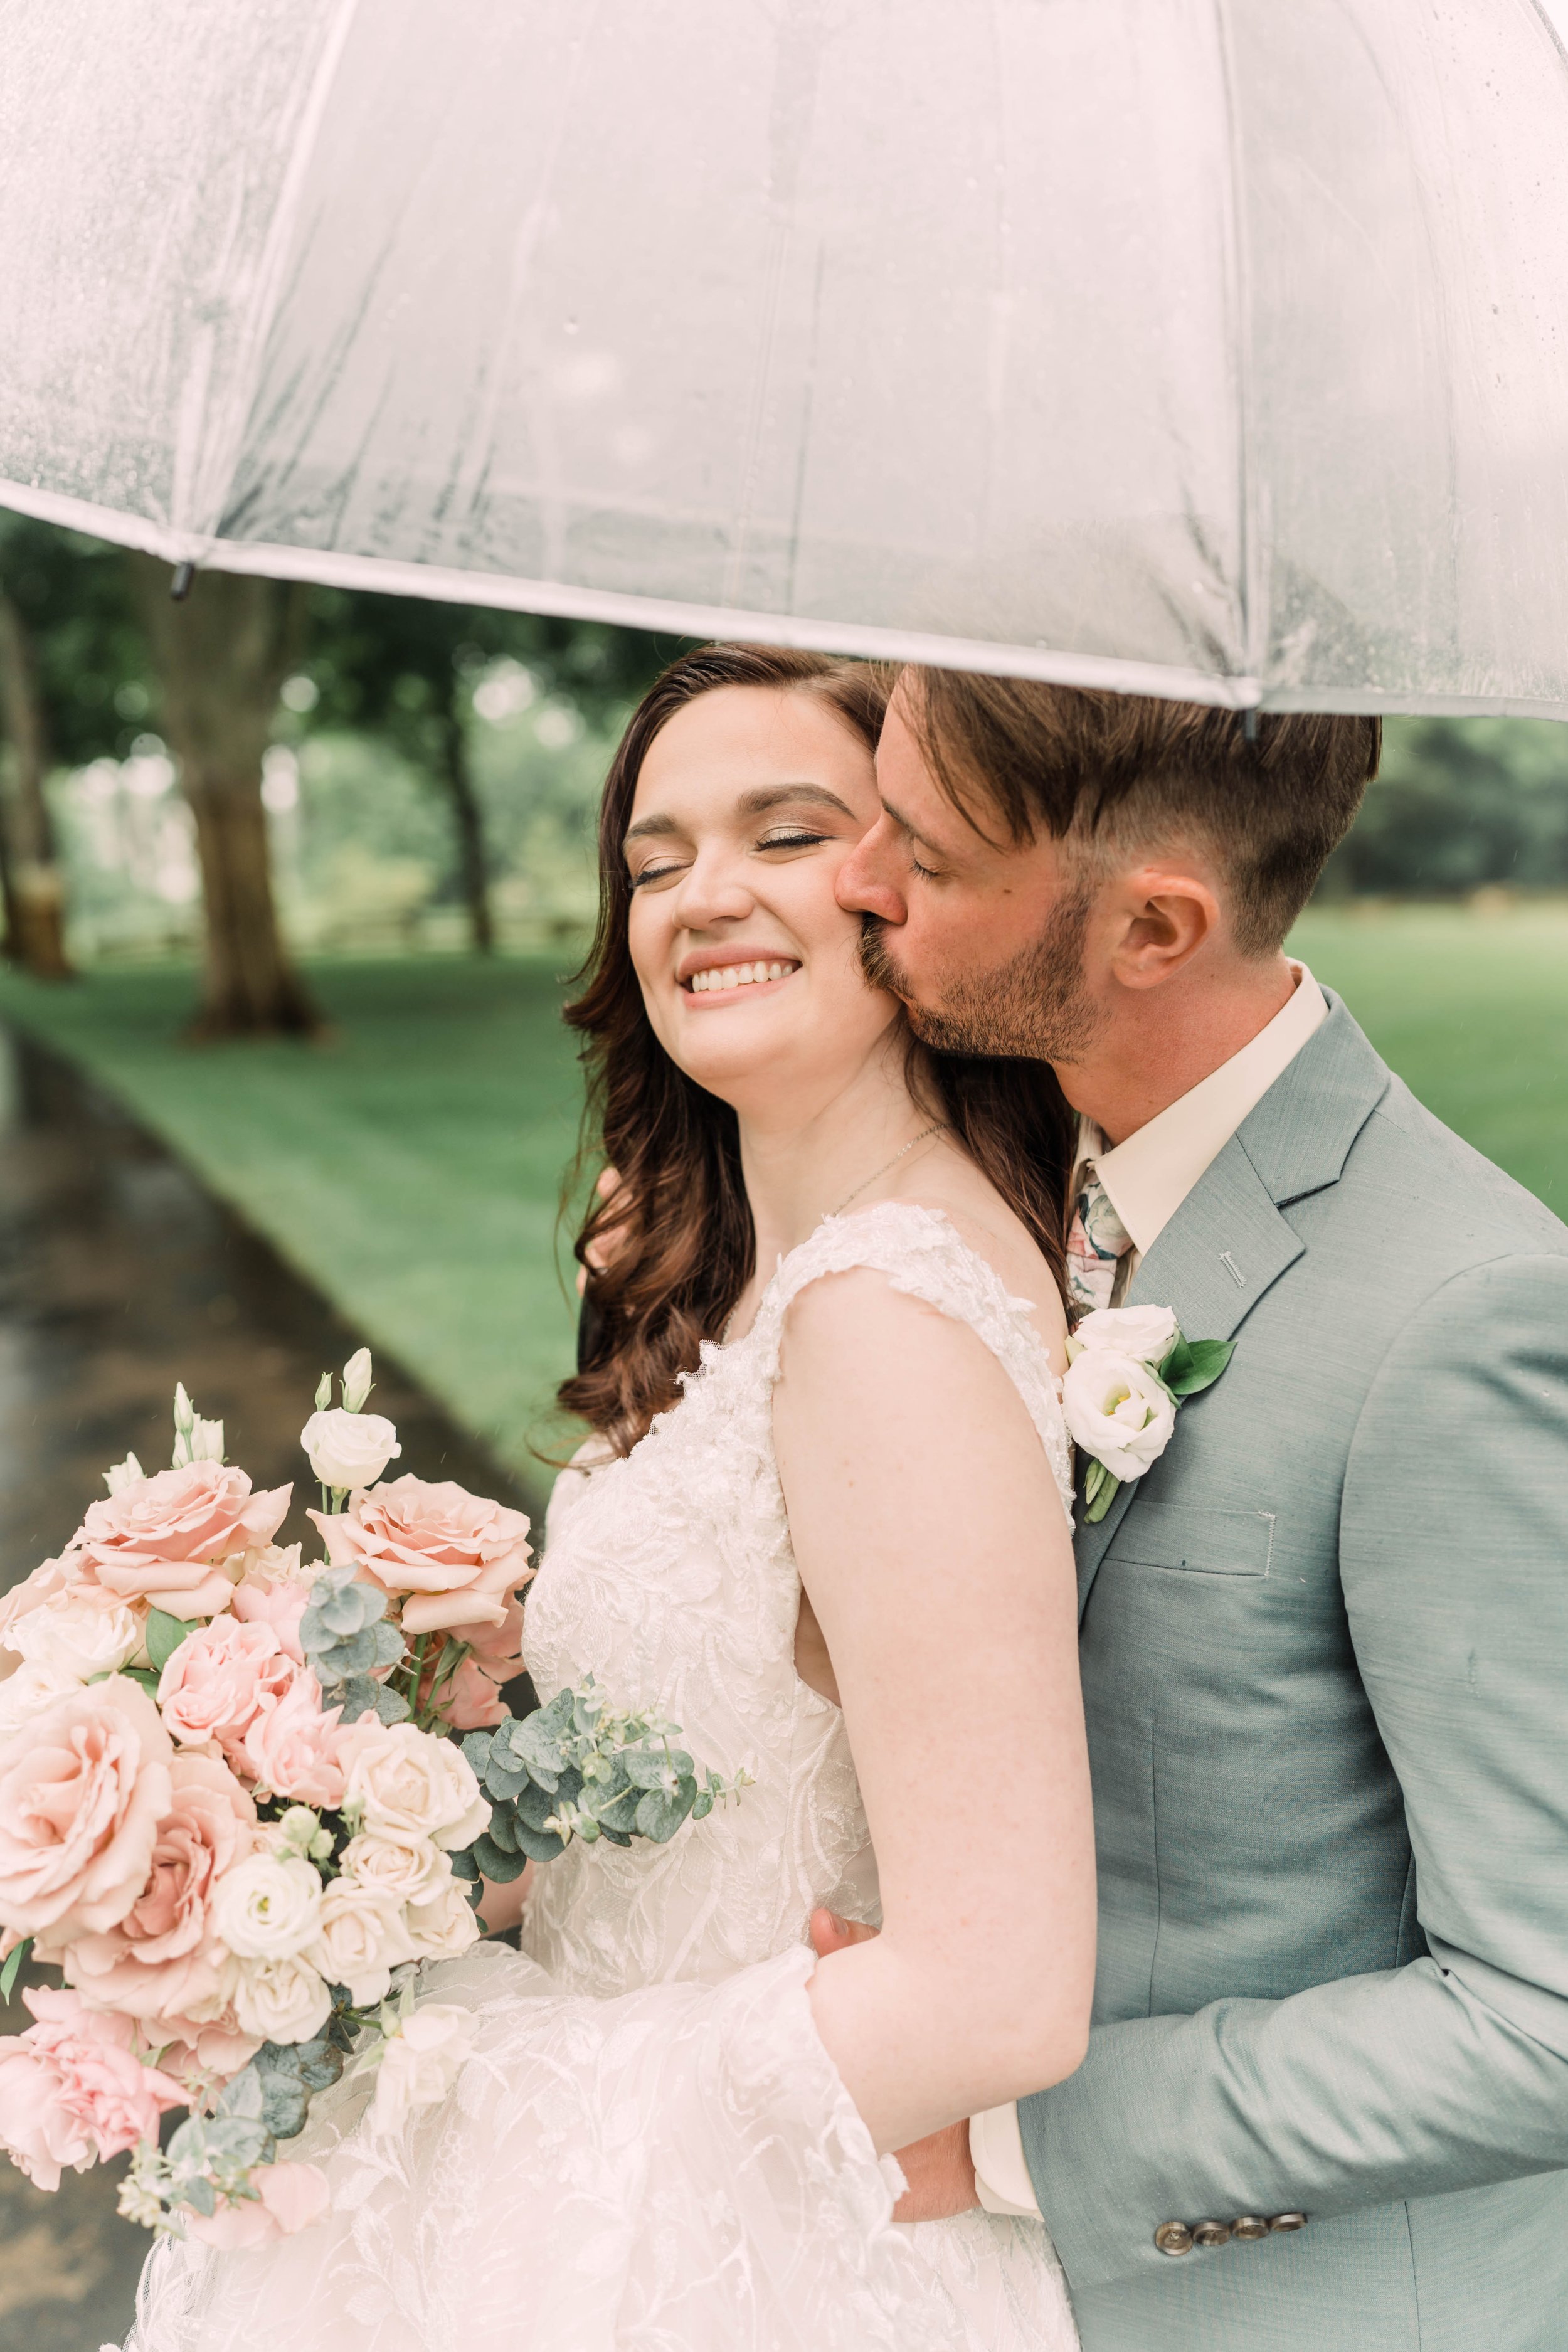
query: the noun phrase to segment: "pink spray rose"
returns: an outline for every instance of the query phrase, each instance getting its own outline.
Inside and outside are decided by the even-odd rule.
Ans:
[[[124,1601],[145,1601],[170,1614],[185,1619],[209,1616],[227,1603],[234,1579],[222,1572],[224,1561],[261,1551],[270,1542],[288,1510],[291,1487],[255,1494],[245,1472],[205,1458],[131,1484],[90,1507],[73,1543],[86,1571],[103,1588]]]
[[[233,1614],[244,1622],[268,1623],[273,1627],[286,1654],[299,1664],[306,1663],[299,1632],[300,1619],[310,1601],[314,1571],[301,1571],[299,1545],[283,1549],[273,1546],[236,1586],[229,1605]]]
[[[0,2143],[36,2186],[50,2191],[58,2188],[62,2165],[83,2170],[95,2158],[103,2160],[156,2134],[161,2113],[186,2103],[183,2086],[135,2055],[135,2029],[128,2018],[90,2009],[75,1991],[28,1989],[22,1996],[37,2021],[21,2036],[0,2039]]]
[[[70,1693],[28,1722],[0,1751],[0,1923],[23,1934],[44,1936],[57,1948],[78,1934],[110,1929],[128,1914],[147,1883],[160,1822],[172,1804],[172,1744],[155,1706],[140,1685],[121,1675]]]
[[[339,1706],[322,1712],[321,1685],[313,1671],[300,1671],[281,1696],[266,1699],[254,1717],[242,1741],[243,1767],[259,1788],[310,1806],[335,1808],[342,1803],[344,1783]]]
[[[320,1529],[332,1566],[353,1565],[359,1576],[394,1595],[407,1595],[399,1612],[404,1630],[413,1638],[425,1632],[457,1630],[468,1639],[471,1627],[505,1625],[510,1599],[531,1574],[527,1516],[472,1495],[453,1482],[430,1483],[409,1475],[367,1490],[356,1490],[342,1514],[309,1513]]]
[[[232,1761],[242,1755],[244,1736],[260,1706],[281,1696],[300,1670],[285,1652],[276,1630],[265,1622],[246,1622],[226,1612],[191,1633],[170,1655],[160,1677],[158,1699],[166,1728],[183,1744],[198,1747],[215,1739]]]
[[[238,2028],[232,2007],[226,2004],[212,2021],[178,2016],[158,2018],[155,2028],[162,2070],[184,2085],[188,2094],[225,2083],[247,2063],[261,2046],[261,2038],[245,2034]]]
[[[222,2008],[226,1950],[216,1939],[210,1922],[210,1903],[218,1876],[254,1849],[257,1818],[253,1800],[225,1764],[208,1757],[175,1754],[169,1767],[173,1792],[169,1808],[158,1824],[150,1873],[132,1906],[113,1927],[76,1940],[63,1958],[70,1981],[93,2003],[149,2021],[149,2039],[160,2042],[175,2038],[166,2021],[186,2021],[191,2012]]]
[[[248,2177],[257,2199],[221,2208],[211,2218],[187,2213],[184,2224],[189,2236],[223,2252],[249,2250],[312,2225],[328,2212],[331,2200],[330,2184],[321,2169],[304,2162],[280,2162],[253,2168]]]

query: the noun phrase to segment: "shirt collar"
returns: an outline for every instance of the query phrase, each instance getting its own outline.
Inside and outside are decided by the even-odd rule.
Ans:
[[[1329,1008],[1321,990],[1304,964],[1292,963],[1297,981],[1290,998],[1267,1026],[1236,1055],[1116,1147],[1102,1150],[1100,1132],[1086,1121],[1080,1130],[1079,1155],[1082,1164],[1092,1165],[1141,1257],[1148,1250],[1220,1151],[1325,1018]]]

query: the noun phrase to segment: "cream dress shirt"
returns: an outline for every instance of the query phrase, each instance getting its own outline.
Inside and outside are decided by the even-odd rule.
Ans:
[[[1292,964],[1297,982],[1292,995],[1270,1023],[1236,1055],[1121,1143],[1107,1150],[1100,1131],[1082,1121],[1071,1193],[1076,1199],[1085,1171],[1096,1172],[1133,1244],[1119,1266],[1115,1297],[1119,1302],[1143,1256],[1223,1148],[1328,1014],[1323,992],[1304,965]],[[970,2118],[969,2136],[980,2204],[994,2213],[1040,2218],[1023,2148],[1016,2105],[1011,2103]]]

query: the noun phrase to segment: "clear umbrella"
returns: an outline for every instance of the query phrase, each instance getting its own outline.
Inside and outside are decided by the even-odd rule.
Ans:
[[[1178,694],[1237,706],[1568,713],[1568,60],[1534,0],[0,0],[0,501],[198,563]]]

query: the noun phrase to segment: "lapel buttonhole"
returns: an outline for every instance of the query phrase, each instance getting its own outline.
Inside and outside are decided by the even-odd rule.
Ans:
[[[1220,1261],[1226,1268],[1237,1286],[1243,1288],[1247,1288],[1247,1278],[1237,1265],[1231,1253],[1227,1251],[1220,1253]]]

